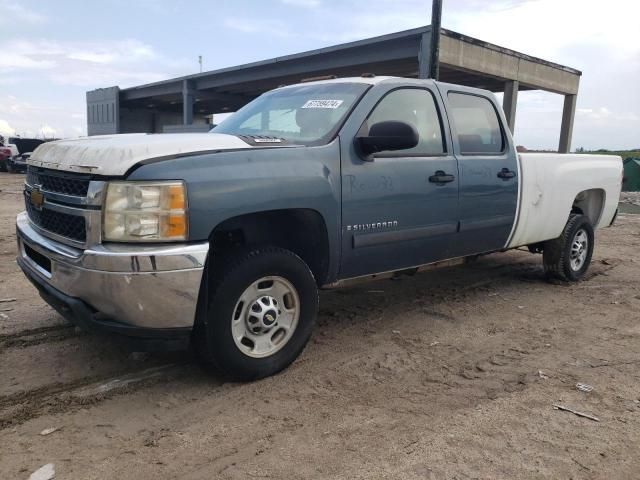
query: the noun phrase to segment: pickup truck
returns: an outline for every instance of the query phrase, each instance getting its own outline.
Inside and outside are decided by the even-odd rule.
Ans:
[[[30,158],[24,191],[26,210],[17,217],[18,263],[45,300],[76,325],[135,338],[149,348],[192,346],[203,363],[234,379],[251,380],[279,372],[298,357],[310,337],[318,312],[318,288],[338,287],[359,280],[415,272],[429,265],[450,265],[470,257],[527,246],[531,252],[541,253],[547,275],[567,281],[581,280],[589,266],[594,246],[594,229],[611,225],[615,218],[622,182],[622,162],[618,156],[517,153],[498,101],[491,92],[428,80],[364,76],[287,85],[259,96],[206,134],[127,134],[51,142],[38,147]]]

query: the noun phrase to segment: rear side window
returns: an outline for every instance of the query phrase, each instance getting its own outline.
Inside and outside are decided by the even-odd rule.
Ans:
[[[496,154],[504,152],[504,139],[497,113],[491,102],[486,98],[474,95],[450,92],[448,96],[451,111],[450,115],[458,135],[461,154],[470,155]]]
[[[419,143],[415,148],[393,152],[394,155],[426,156],[443,154],[445,150],[440,119],[433,96],[429,91],[415,88],[407,88],[390,91],[375,107],[361,128],[361,132],[367,132],[372,125],[384,121],[402,121],[415,127],[419,135]]]

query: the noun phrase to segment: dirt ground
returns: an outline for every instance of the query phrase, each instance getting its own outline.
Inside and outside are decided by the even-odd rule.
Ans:
[[[226,383],[200,369],[187,354],[140,354],[131,352],[106,339],[76,331],[41,300],[15,264],[14,217],[21,208],[22,175],[0,174],[0,300],[0,328],[0,479],[25,479],[42,465],[53,463],[57,479],[236,479],[259,478],[286,479],[337,478],[343,479],[598,478],[640,478],[640,215],[621,214],[615,226],[598,232],[593,264],[587,279],[577,284],[550,284],[544,280],[540,256],[518,251],[484,257],[474,264],[395,280],[372,282],[352,289],[322,292],[318,328],[301,358],[276,377],[249,384]],[[555,403],[598,417],[599,422],[552,408]],[[594,386],[590,394],[576,389],[578,381]],[[58,429],[46,436],[40,433],[49,428]]]

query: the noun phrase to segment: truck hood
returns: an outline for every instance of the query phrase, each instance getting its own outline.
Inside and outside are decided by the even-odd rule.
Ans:
[[[97,136],[50,142],[39,146],[29,159],[28,164],[57,170],[90,173],[98,175],[122,175],[139,162],[154,158],[223,150],[254,148],[239,138],[231,135],[210,133],[197,133],[193,134],[128,134]]]

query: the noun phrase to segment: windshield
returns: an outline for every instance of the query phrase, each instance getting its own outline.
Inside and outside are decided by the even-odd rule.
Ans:
[[[292,143],[308,145],[324,144],[332,138],[348,113],[370,85],[360,83],[330,83],[326,84],[304,85],[285,88],[269,92],[257,98],[229,117],[210,132],[237,135],[257,135],[281,138]]]

